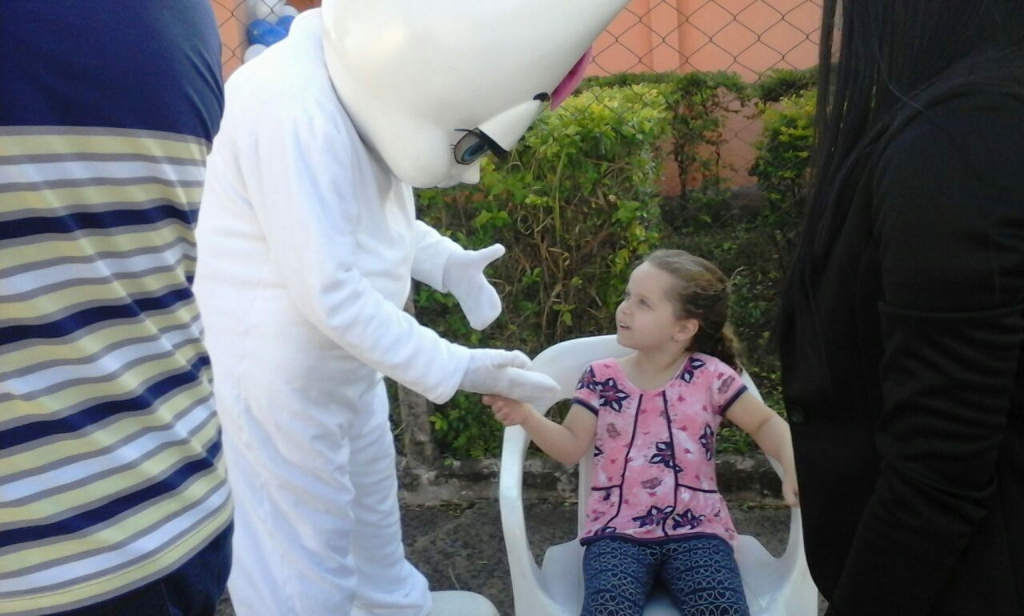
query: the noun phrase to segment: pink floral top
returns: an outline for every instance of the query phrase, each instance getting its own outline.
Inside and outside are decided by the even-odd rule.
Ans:
[[[584,545],[602,537],[615,536],[644,541],[657,541],[693,533],[719,535],[731,543],[738,537],[723,497],[718,493],[715,468],[715,437],[725,412],[746,389],[736,371],[717,358],[695,352],[687,360],[678,374],[661,389],[648,391],[638,389],[628,379],[615,358],[591,363],[579,380],[573,402],[593,412],[598,419],[593,461],[592,486],[587,505],[586,523],[579,542]]]

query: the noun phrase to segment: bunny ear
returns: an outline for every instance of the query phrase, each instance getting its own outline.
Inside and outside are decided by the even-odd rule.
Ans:
[[[578,86],[584,77],[588,66],[593,56],[593,49],[589,47],[584,54],[569,71],[569,72],[552,92],[550,103],[550,109],[556,109]]]

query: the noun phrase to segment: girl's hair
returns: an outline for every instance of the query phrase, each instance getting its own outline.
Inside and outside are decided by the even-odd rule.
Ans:
[[[940,103],[979,88],[1024,96],[1024,0],[824,0],[819,65],[816,140],[807,213],[800,241],[783,295],[783,310],[776,330],[777,342],[785,340],[799,309],[804,308],[849,212],[886,146],[908,123],[917,118],[929,118],[929,110]]]
[[[728,321],[730,297],[729,280],[714,264],[682,250],[656,250],[643,261],[675,277],[677,284],[669,292],[669,297],[676,309],[676,316],[680,318],[695,318],[700,325],[688,349],[692,352],[700,352],[716,357],[735,369],[740,370],[741,348]]]

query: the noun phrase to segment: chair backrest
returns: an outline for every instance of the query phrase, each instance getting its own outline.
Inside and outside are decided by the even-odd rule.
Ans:
[[[542,573],[534,560],[526,533],[522,496],[522,473],[529,437],[519,425],[505,429],[499,490],[503,525],[517,611],[522,616],[564,616],[578,612],[582,594],[582,580],[579,569],[582,550],[576,541],[549,548]],[[754,538],[742,535],[736,545],[736,554],[752,616],[814,616],[818,613],[817,592],[809,573],[804,555],[799,508],[790,511],[790,534],[785,553],[779,558],[774,557]],[[579,379],[588,363],[610,357],[620,358],[630,354],[630,350],[618,345],[613,335],[574,339],[556,344],[534,358],[533,368],[550,376],[560,385],[560,391],[546,400],[534,401],[539,411],[546,413],[554,403],[573,396]],[[585,508],[590,489],[590,454],[580,464],[580,494],[577,525],[582,529]],[[667,599],[661,596],[651,598],[645,614],[676,614]],[[745,372],[742,377],[749,390],[760,397],[758,390]],[[781,466],[769,458],[777,473],[781,475]]]
[[[559,396],[539,410],[546,414],[552,405],[560,401],[571,398],[576,390],[576,386],[586,367],[591,363],[598,360],[611,357],[619,358],[627,356],[634,351],[618,344],[614,335],[608,335],[573,339],[550,347],[539,354],[533,361],[533,369],[551,376],[560,386]],[[589,451],[579,463],[578,478],[579,490],[578,531],[582,531],[585,515],[585,506],[590,492],[592,451]]]

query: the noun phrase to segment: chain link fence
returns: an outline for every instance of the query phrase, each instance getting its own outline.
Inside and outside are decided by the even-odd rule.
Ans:
[[[821,0],[632,0],[594,44],[594,60],[587,74],[601,76],[629,73],[686,73],[698,71],[726,71],[738,74],[745,82],[752,82],[773,69],[806,69],[816,64],[822,11]],[[248,48],[246,30],[256,18],[272,23],[281,15],[319,7],[320,0],[249,0],[211,0],[221,33],[223,70],[226,78],[244,62]],[[731,185],[744,186],[754,182],[748,173],[754,158],[754,145],[761,135],[760,116],[750,107],[735,106],[731,109],[723,130],[723,141],[718,155],[722,161],[722,174]],[[677,195],[681,188],[668,172],[666,176],[666,193]]]

